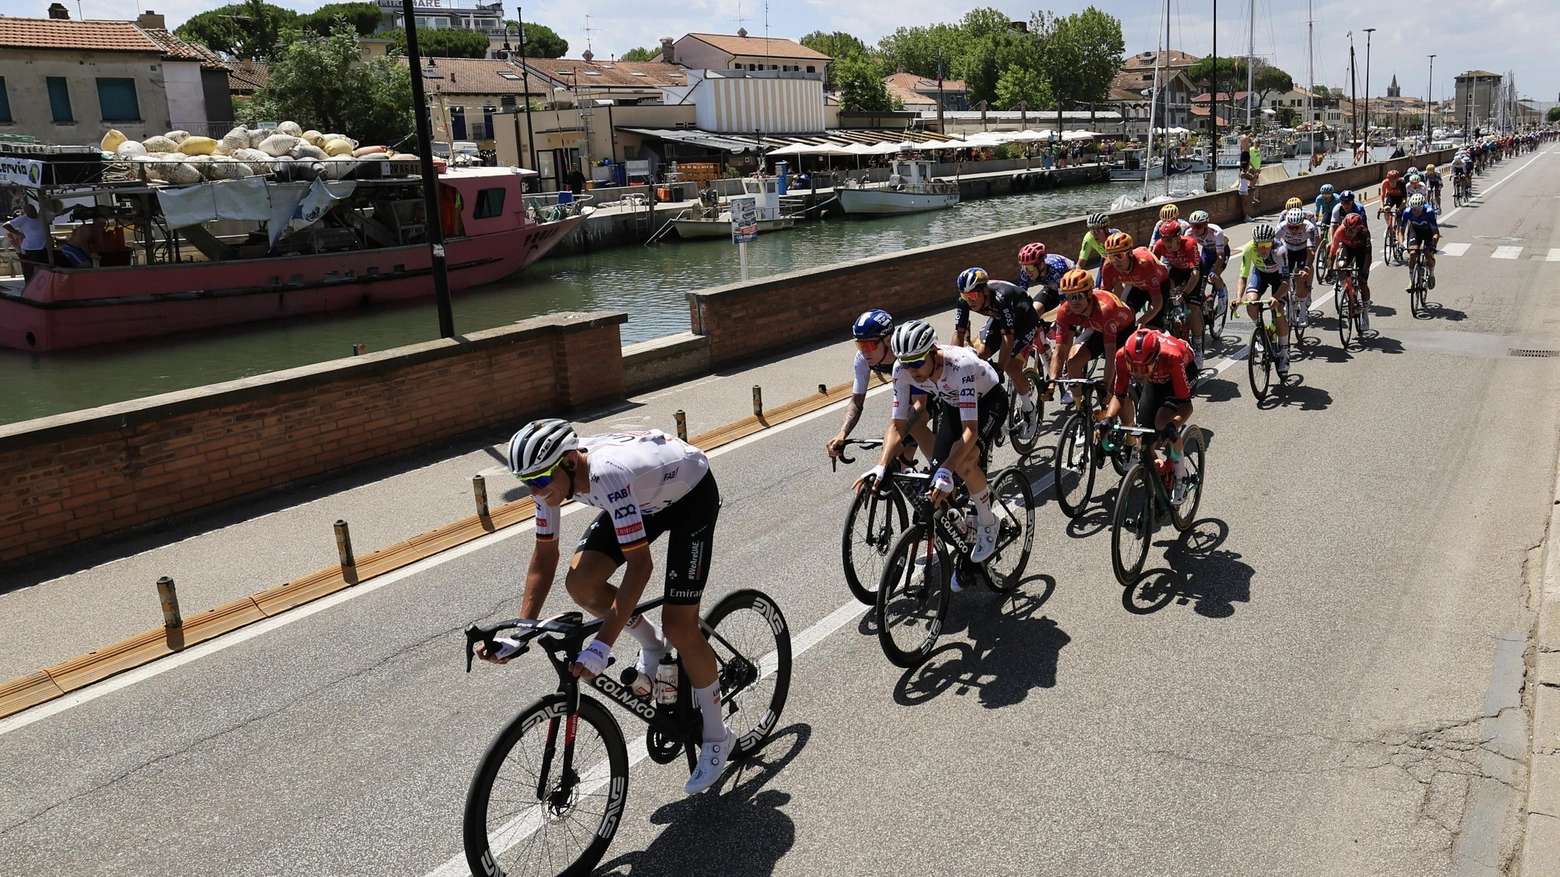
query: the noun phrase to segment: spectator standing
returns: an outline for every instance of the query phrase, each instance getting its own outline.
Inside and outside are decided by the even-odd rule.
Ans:
[[[37,264],[50,264],[49,251],[49,230],[48,225],[39,214],[36,206],[30,198],[25,204],[22,213],[5,222],[1,227],[21,237],[20,247],[23,263],[24,279],[30,281]]]

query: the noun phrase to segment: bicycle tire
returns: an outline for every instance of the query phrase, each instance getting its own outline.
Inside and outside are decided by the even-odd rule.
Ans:
[[[1411,271],[1411,284],[1410,301],[1411,315],[1417,319],[1424,319],[1428,312],[1425,302],[1426,295],[1427,273],[1422,254]]]
[[[1041,382],[1039,374],[1032,369],[1026,369],[1024,373],[1029,383],[1029,397],[1033,406],[1033,428],[1027,441],[1021,440],[1021,426],[1025,419],[1022,414],[1020,398],[1023,394],[1013,393],[1012,408],[1009,414],[1009,425],[1008,430],[1011,446],[1022,460],[1032,454],[1038,444],[1043,420],[1044,402],[1041,396]]]
[[[1193,526],[1201,499],[1205,478],[1206,439],[1199,427],[1193,425],[1187,427],[1183,450],[1187,471],[1181,482],[1187,491],[1180,506],[1171,503],[1172,521],[1177,531],[1185,532]]]
[[[989,588],[996,593],[1010,593],[1018,588],[1032,552],[1034,533],[1034,497],[1028,480],[1017,467],[1009,467],[996,474],[990,484],[992,510],[999,519],[998,549],[985,562],[985,579]]]
[[[897,536],[908,524],[908,514],[904,500],[898,490],[891,488],[881,495],[875,488],[866,487],[856,494],[847,513],[842,536],[842,558],[846,583],[852,595],[861,603],[871,606],[876,604],[875,590],[881,577],[883,564]]]
[[[1302,325],[1299,320],[1300,309],[1297,290],[1291,289],[1289,294],[1286,298],[1285,312],[1295,342],[1291,346],[1292,354],[1303,350],[1306,334],[1309,329],[1309,325]],[[1307,324],[1310,317],[1307,313]]]
[[[935,647],[947,612],[950,596],[951,560],[940,544],[936,544],[927,525],[918,522],[903,532],[891,553],[878,589],[876,602],[879,642],[888,660],[897,667],[910,668],[924,661]],[[915,562],[918,557],[927,557],[924,566]],[[929,554],[928,539],[933,541]]]
[[[1205,349],[1217,352],[1222,351],[1222,339],[1228,316],[1228,308],[1220,302],[1217,290],[1212,290],[1208,298],[1211,303],[1211,309],[1206,302],[1204,308],[1205,340]],[[1208,346],[1211,340],[1212,348]]]
[[[1272,353],[1268,348],[1269,344],[1264,327],[1261,323],[1259,314],[1259,323],[1254,329],[1248,346],[1248,379],[1254,395],[1258,402],[1265,401],[1271,388],[1272,371],[1271,367]]]
[[[792,646],[788,624],[777,604],[767,595],[757,590],[741,589],[725,596],[706,614],[704,624],[714,632],[708,638],[717,660],[722,704],[727,724],[739,733],[734,758],[745,758],[760,748],[776,728],[787,700],[792,672]]]
[[[1077,518],[1090,500],[1096,475],[1094,456],[1095,444],[1092,433],[1092,417],[1086,408],[1068,415],[1060,427],[1053,462],[1053,492],[1062,511],[1069,518]]]
[[[1139,463],[1135,463],[1124,478],[1118,490],[1115,507],[1112,517],[1111,546],[1112,569],[1118,582],[1125,587],[1135,584],[1142,570],[1156,524],[1149,470]]]
[[[1355,321],[1354,310],[1355,306],[1347,287],[1340,282],[1335,288],[1335,294],[1338,311],[1338,331],[1341,347],[1347,351],[1353,338]]]
[[[512,766],[517,775],[537,766],[550,773],[556,763],[560,726],[567,717],[566,696],[556,693],[540,699],[510,721],[492,741],[480,761],[468,791],[463,820],[463,839],[467,862],[473,874],[506,874],[518,877],[582,877],[591,873],[606,851],[619,824],[627,798],[629,775],[627,750],[619,725],[603,705],[588,696],[580,696],[573,741],[575,761],[568,780],[532,775],[511,777],[503,770]],[[517,746],[535,740],[543,746],[534,758],[510,758]],[[549,788],[548,800],[536,800],[538,788]],[[576,812],[586,817],[575,826],[569,817]],[[539,834],[546,834],[541,843],[532,841]],[[590,751],[581,756],[582,741]],[[590,731],[594,730],[597,743],[592,745]]]

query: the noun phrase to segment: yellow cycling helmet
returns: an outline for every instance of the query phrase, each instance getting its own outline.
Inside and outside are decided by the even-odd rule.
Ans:
[[[1113,255],[1131,251],[1135,245],[1133,238],[1127,232],[1117,232],[1108,236],[1104,243],[1104,248],[1107,254]]]
[[[1179,207],[1175,204],[1166,204],[1161,209],[1159,213],[1159,221],[1175,220],[1179,218]]]
[[[1064,293],[1074,293],[1087,291],[1093,288],[1094,284],[1092,275],[1086,270],[1074,268],[1064,273],[1060,281],[1059,288]]]
[[[1285,210],[1302,207],[1304,202],[1298,197],[1290,197],[1285,204]]]
[[[1432,173],[1436,171],[1436,166],[1432,164],[1428,164],[1425,169],[1425,173]]]

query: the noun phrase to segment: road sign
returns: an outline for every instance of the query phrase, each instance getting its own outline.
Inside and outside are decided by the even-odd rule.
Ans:
[[[749,243],[756,240],[759,220],[756,198],[750,197],[729,198],[729,204],[732,226],[733,242],[738,244]]]

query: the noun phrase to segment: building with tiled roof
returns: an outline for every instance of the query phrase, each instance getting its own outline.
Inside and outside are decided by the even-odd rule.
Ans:
[[[770,37],[750,37],[745,29],[739,29],[736,35],[690,33],[675,41],[663,37],[660,61],[677,64],[690,69],[723,70],[739,69],[748,71],[771,70],[824,75],[832,58],[789,39]]]
[[[611,99],[621,106],[662,102],[662,86],[680,87],[688,85],[687,69],[681,65],[656,62],[600,61],[587,52],[582,59],[526,59],[524,64],[530,75],[541,79],[552,93],[562,91],[578,99]]]
[[[72,21],[64,4],[54,3],[48,9],[49,18],[0,17],[0,134],[29,135],[46,144],[96,144],[112,127],[137,140],[172,129],[164,47],[128,21]],[[199,77],[199,62],[188,62]]]
[[[246,97],[254,95],[257,91],[269,85],[269,67],[267,62],[249,58],[233,61],[229,66],[228,79],[230,93],[235,96]]]
[[[967,98],[967,87],[963,80],[944,79],[940,88],[935,77],[922,77],[912,73],[899,72],[884,78],[884,85],[891,99],[897,100],[905,110],[926,111],[935,111],[941,94],[944,110],[964,111],[970,109]]]
[[[222,58],[204,46],[186,41],[166,29],[164,17],[152,11],[139,16],[135,24],[139,30],[163,49],[163,69],[172,128],[219,137],[232,127],[234,119],[232,100],[229,88],[229,68]]]
[[[1171,50],[1166,52],[1145,52],[1127,57],[1111,85],[1108,103],[1120,112],[1126,122],[1126,133],[1131,136],[1146,136],[1151,112],[1154,118],[1154,127],[1191,127],[1193,123],[1191,111],[1194,87],[1185,72],[1197,61],[1196,57],[1183,52]],[[1151,106],[1156,80],[1156,70],[1161,91],[1157,111]]]

